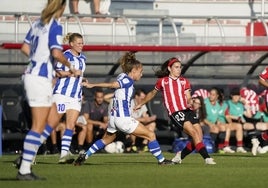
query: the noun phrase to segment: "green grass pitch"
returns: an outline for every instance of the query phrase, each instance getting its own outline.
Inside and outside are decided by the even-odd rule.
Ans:
[[[15,178],[17,171],[12,165],[12,161],[18,156],[14,155],[3,155],[0,159],[0,188],[37,188],[41,187],[48,188],[119,188],[186,188],[247,188],[263,188],[268,186],[268,154],[253,156],[249,153],[245,154],[213,154],[212,156],[218,164],[211,166],[205,165],[203,160],[199,154],[192,154],[185,158],[182,164],[169,166],[159,166],[155,158],[149,153],[142,153],[138,154],[96,154],[89,158],[83,166],[63,165],[56,164],[60,156],[56,155],[37,155],[37,165],[33,165],[33,172],[40,176],[48,178],[44,181],[31,181],[33,182],[17,181]],[[164,152],[166,158],[171,159],[175,154]]]

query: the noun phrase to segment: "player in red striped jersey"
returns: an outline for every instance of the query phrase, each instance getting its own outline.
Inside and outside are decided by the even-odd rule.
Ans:
[[[185,148],[180,152],[171,160],[176,163],[181,163],[184,158],[189,154],[196,149],[197,153],[198,151],[204,159],[206,164],[216,164],[212,158],[210,157],[204,144],[202,138],[203,138],[201,126],[200,126],[198,117],[197,117],[195,112],[192,110],[192,106],[193,102],[191,96],[191,89],[190,82],[185,78],[181,75],[181,71],[182,67],[181,62],[177,57],[173,57],[165,61],[160,70],[155,73],[158,79],[155,85],[155,88],[146,95],[145,99],[140,102],[134,109],[138,109],[144,104],[151,100],[157,93],[159,91],[162,93],[164,104],[168,112],[173,124],[177,126],[192,138],[190,142],[188,142]]]
[[[266,67],[259,75],[259,84],[265,87],[266,88],[268,88],[268,81],[267,83],[268,77],[268,68],[266,65]],[[262,132],[262,136],[261,134],[263,140],[268,141],[268,133],[267,131],[263,133]],[[266,103],[267,105],[267,100]],[[268,149],[267,150],[268,152]]]

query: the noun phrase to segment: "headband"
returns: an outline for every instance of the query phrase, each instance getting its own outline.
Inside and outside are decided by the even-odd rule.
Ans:
[[[170,67],[176,62],[181,62],[176,58],[172,58],[168,63],[168,67]]]

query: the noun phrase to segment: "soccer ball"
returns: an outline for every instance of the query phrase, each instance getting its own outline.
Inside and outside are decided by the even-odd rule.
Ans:
[[[116,141],[115,144],[116,142],[116,149],[115,153],[123,153],[125,148],[124,143],[120,141]]]
[[[111,143],[105,146],[104,150],[108,153],[115,153],[116,149],[116,143],[114,142]]]
[[[109,144],[106,146],[105,146],[104,150],[108,153],[123,153],[124,151],[124,146],[123,142],[119,141],[115,141],[117,142],[113,142]]]

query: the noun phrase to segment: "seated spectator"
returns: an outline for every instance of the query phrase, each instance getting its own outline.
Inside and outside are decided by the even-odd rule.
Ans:
[[[51,151],[50,149],[51,154],[55,154],[59,153],[58,146],[58,142],[57,144],[58,139],[57,137],[57,133],[60,132],[60,137],[61,139],[66,128],[65,121],[65,114],[61,119],[57,127],[52,131],[50,136],[51,138]]]
[[[220,134],[225,134],[226,130],[226,126],[222,124],[218,124],[217,122],[219,117],[219,114],[221,110],[221,106],[218,101],[220,94],[218,88],[213,88],[210,90],[209,97],[204,100],[207,115],[205,119],[204,120],[205,125],[208,126],[210,135],[215,144],[218,138],[219,138],[219,142],[218,146],[223,146],[223,141],[222,137],[219,137],[219,133]],[[209,133],[204,132],[204,135]],[[221,149],[223,148],[219,148],[217,149]],[[205,128],[204,125],[203,128]]]
[[[89,103],[89,115],[87,123],[86,143],[89,147],[91,145],[94,140],[102,137],[108,125],[108,105],[104,100],[104,93],[102,89],[96,89],[94,93],[94,100],[90,102]]]
[[[224,99],[224,95],[223,91],[220,91],[219,103],[221,107],[221,110],[220,110],[218,119],[217,124],[224,124],[222,125],[226,126],[226,132],[223,147],[222,151],[225,153],[234,153],[235,151],[231,149],[230,145],[229,141],[230,143],[231,132],[235,132],[236,142],[236,146],[237,146],[236,150],[237,152],[246,153],[246,151],[243,147],[243,128],[241,124],[228,121],[227,113],[228,111],[228,105],[226,101]]]
[[[155,115],[150,116],[148,113],[148,109],[146,105],[144,105],[139,109],[137,110],[132,112],[132,117],[133,117],[143,124],[146,127],[150,130],[154,132],[156,127],[156,121],[155,123],[156,117]],[[144,90],[140,89],[137,89],[135,93],[134,97],[131,101],[131,108],[133,108],[138,104],[144,99],[146,95]],[[132,145],[131,149],[135,151],[137,151],[136,142],[136,136],[132,135],[130,135],[131,141],[132,141]],[[147,148],[148,142],[148,140],[144,139],[143,138],[141,149],[141,151],[147,152],[148,150],[148,146]]]
[[[78,8],[79,0],[71,0],[71,13],[74,14],[79,14]]]
[[[248,133],[251,138],[252,147],[251,150],[252,154],[255,155],[257,154],[257,150],[259,146],[259,141],[257,137],[257,134],[254,123],[253,123],[246,121],[246,117],[247,119],[251,119],[253,117],[251,112],[250,107],[245,99],[240,96],[240,89],[238,88],[233,88],[230,93],[231,97],[232,98],[227,101],[228,108],[228,112],[226,116],[228,122],[233,124],[236,123],[241,124],[244,130],[248,131]]]

